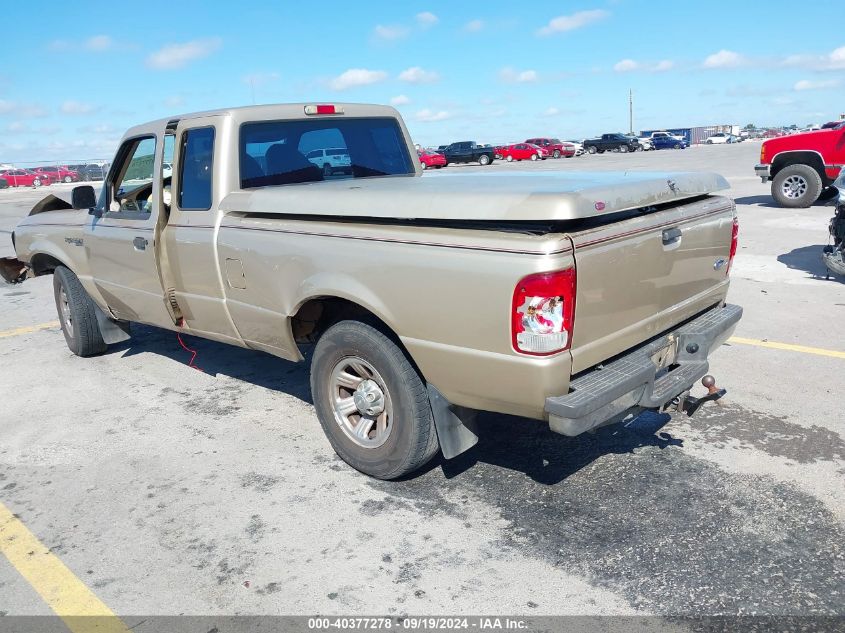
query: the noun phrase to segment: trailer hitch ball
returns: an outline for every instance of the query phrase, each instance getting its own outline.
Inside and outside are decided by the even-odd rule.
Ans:
[[[708,391],[708,393],[713,393],[716,389],[716,385],[715,378],[711,375],[707,374],[702,378],[701,383]]]
[[[688,395],[683,399],[681,408],[688,416],[692,416],[704,403],[710,401],[717,402],[726,394],[726,390],[717,388],[715,378],[709,374],[702,377],[701,384],[707,389],[708,394],[700,398],[692,397]]]

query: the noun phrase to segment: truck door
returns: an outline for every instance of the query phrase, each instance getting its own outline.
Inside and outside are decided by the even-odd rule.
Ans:
[[[118,318],[171,328],[173,322],[165,306],[155,247],[155,229],[159,214],[162,191],[162,171],[163,131],[153,130],[124,141],[107,176],[98,205],[99,217],[94,216],[84,231],[84,244],[90,263],[93,280],[112,311]]]

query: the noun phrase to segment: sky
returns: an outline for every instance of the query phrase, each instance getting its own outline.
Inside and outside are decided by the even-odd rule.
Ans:
[[[810,10],[796,10],[793,0],[688,2],[653,0],[430,2],[362,1],[182,1],[88,2],[49,2],[35,13],[29,3],[5,3],[0,37],[0,162],[24,163],[41,160],[80,161],[111,156],[125,128],[153,119],[214,108],[285,102],[342,102],[393,103],[404,117],[416,142],[430,147],[460,140],[496,143],[519,141],[535,135],[579,139],[607,132],[628,130],[628,90],[633,90],[635,130],[723,124],[804,125],[836,119],[845,109],[845,32],[841,28],[841,2],[817,0]]]

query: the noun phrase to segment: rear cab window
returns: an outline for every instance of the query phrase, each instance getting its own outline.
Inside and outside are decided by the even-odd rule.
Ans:
[[[179,173],[179,186],[178,207],[183,210],[207,210],[211,208],[212,202],[212,183],[214,143],[215,136],[213,127],[204,127],[185,130],[182,134]]]
[[[386,117],[323,120],[284,120],[243,123],[240,132],[240,180],[242,189],[340,179],[391,176],[415,175],[415,167],[410,157],[404,137],[396,119]],[[325,156],[337,157],[326,167]]]

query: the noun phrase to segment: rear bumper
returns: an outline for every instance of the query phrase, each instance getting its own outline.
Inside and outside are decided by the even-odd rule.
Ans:
[[[755,166],[755,174],[761,178],[762,182],[767,182],[770,177],[770,165],[764,164],[759,164]]]
[[[733,304],[711,309],[679,327],[598,368],[586,372],[571,381],[569,394],[545,399],[545,409],[551,430],[565,435],[573,436],[614,421],[635,408],[659,408],[688,391],[709,370],[708,355],[729,338],[742,315],[742,308]]]

